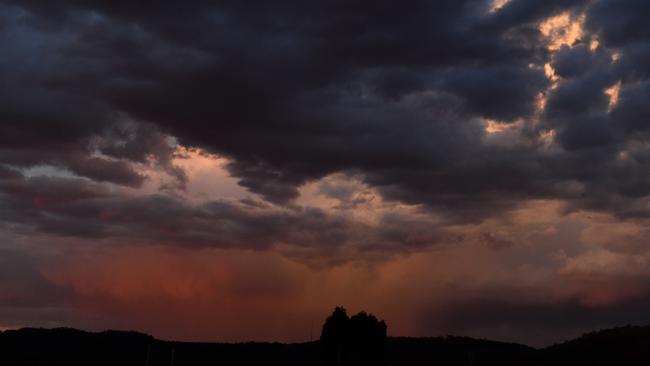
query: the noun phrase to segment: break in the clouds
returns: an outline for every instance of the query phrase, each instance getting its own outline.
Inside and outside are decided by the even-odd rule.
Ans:
[[[650,26],[644,17],[649,5],[640,0],[573,0],[335,1],[214,2],[0,1],[0,233],[2,248],[0,327],[42,322],[93,327],[139,327],[165,336],[229,338],[213,330],[223,326],[236,338],[300,339],[305,320],[342,301],[385,315],[397,333],[419,335],[458,332],[541,344],[596,327],[647,319],[628,315],[648,301],[646,265],[650,187],[650,68]],[[210,306],[234,312],[238,305],[267,316],[289,309],[297,315],[286,329],[254,330],[251,322],[238,329],[226,319],[204,322]],[[193,333],[172,322],[157,326],[155,318],[192,311],[180,305],[202,309],[183,319],[201,329]],[[154,304],[163,299],[174,306],[145,313],[137,301]],[[156,260],[176,266],[179,282],[159,271]],[[197,257],[205,254],[218,269],[196,270]],[[123,292],[105,279],[111,272],[122,273]],[[314,292],[319,283],[328,284],[327,291]],[[57,265],[66,252],[69,267]]]

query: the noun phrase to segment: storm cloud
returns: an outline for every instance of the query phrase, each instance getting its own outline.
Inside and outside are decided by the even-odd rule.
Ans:
[[[631,256],[646,256],[639,244],[647,235],[650,189],[650,68],[650,26],[644,17],[649,4],[639,0],[532,0],[376,1],[212,1],[158,2],[60,1],[56,2],[0,0],[0,232],[27,240],[33,236],[112,246],[158,246],[196,250],[248,250],[277,253],[312,268],[333,268],[358,263],[378,265],[419,253],[479,244],[508,257],[515,250],[520,261],[559,271],[558,258],[567,263],[596,249],[582,237],[570,241],[571,249],[541,245],[539,237],[551,238],[561,221],[577,215],[576,230],[586,233],[605,222],[632,236],[621,236]],[[488,299],[486,326],[521,322],[520,316],[561,318],[580,311],[580,295],[570,294],[547,307],[535,300],[524,305]],[[440,323],[438,314],[426,321],[444,329],[464,329],[481,296],[469,296],[439,311],[455,324]],[[556,207],[552,225],[539,217],[526,236],[510,224],[535,205]],[[618,304],[602,315],[614,320],[627,306]],[[585,315],[574,328],[596,324],[595,317]],[[542,257],[518,252],[527,245]],[[611,242],[595,245],[612,252]],[[200,164],[219,167],[216,174]],[[35,273],[30,281],[42,287]]]

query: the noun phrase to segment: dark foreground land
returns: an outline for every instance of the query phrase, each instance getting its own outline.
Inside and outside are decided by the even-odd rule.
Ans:
[[[176,365],[326,365],[321,359],[320,343],[314,342],[293,344],[259,343],[226,344],[175,342],[162,341],[141,333],[110,331],[91,333],[68,328],[44,329],[25,328],[18,330],[9,330],[0,333],[0,365]],[[628,326],[589,334],[577,339],[543,349],[535,349],[522,345],[459,337],[419,338],[388,338],[384,365],[619,365],[650,365],[650,327],[632,327]]]

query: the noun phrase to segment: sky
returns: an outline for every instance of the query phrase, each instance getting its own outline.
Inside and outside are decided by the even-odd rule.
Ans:
[[[185,1],[181,2],[72,0],[55,1],[0,0],[0,330],[31,326],[138,330],[164,339],[215,341],[303,341],[317,338],[324,318],[339,304],[354,312],[366,310],[387,321],[389,336],[464,335],[543,346],[608,326],[650,323],[650,63],[650,2],[643,0],[371,0]]]

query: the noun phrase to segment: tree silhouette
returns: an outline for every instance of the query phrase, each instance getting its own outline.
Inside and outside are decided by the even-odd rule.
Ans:
[[[384,365],[387,328],[385,321],[380,321],[374,316],[365,312],[361,312],[349,318],[346,309],[342,307],[336,307],[334,311],[326,320],[323,326],[320,341],[324,359],[328,365]]]
[[[345,308],[338,306],[326,320],[323,326],[320,338],[320,342],[323,350],[324,357],[328,364],[332,364],[334,365],[341,364],[343,349],[347,342],[349,331],[349,324],[350,320],[348,316]]]

